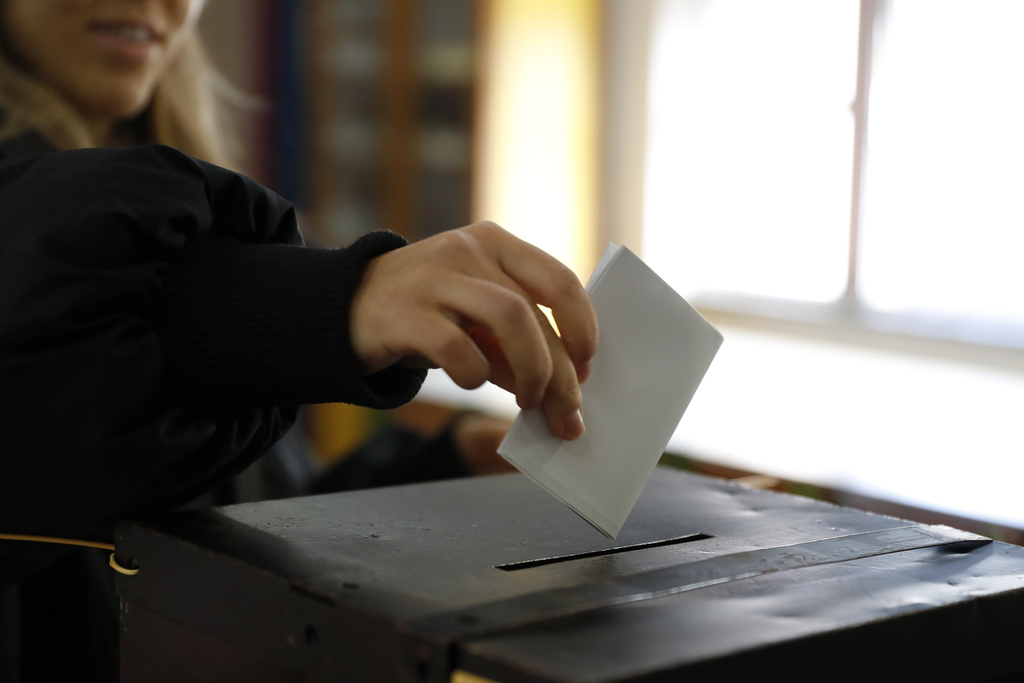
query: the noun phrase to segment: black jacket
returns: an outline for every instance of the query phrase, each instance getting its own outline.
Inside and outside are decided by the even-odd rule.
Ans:
[[[304,248],[291,205],[250,179],[160,146],[44,153],[42,140],[28,136],[0,146],[0,309],[0,532],[110,541],[116,518],[174,508],[238,473],[269,448],[293,423],[298,405],[335,400],[388,409],[414,397],[425,372],[393,368],[362,378],[348,338],[349,303],[368,259],[406,243],[387,231],[369,234],[345,250]],[[111,581],[102,551],[70,551],[58,546],[0,541],[0,680],[62,680],[73,671],[76,680],[116,680],[116,609],[111,593],[94,589]]]
[[[394,368],[362,378],[348,338],[348,306],[367,260],[406,242],[390,232],[371,233],[345,250],[303,248],[291,205],[247,177],[193,159],[167,147],[150,146],[116,150],[85,150],[16,157],[0,163],[0,419],[5,453],[0,456],[0,531],[109,540],[114,520],[125,515],[175,507],[242,470],[290,427],[298,405],[336,400],[387,409],[410,400],[419,388],[425,373]],[[0,546],[0,577],[24,572],[24,558],[39,552],[10,543]]]

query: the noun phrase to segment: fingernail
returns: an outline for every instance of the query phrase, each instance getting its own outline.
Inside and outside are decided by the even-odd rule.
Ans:
[[[565,432],[569,440],[575,439],[581,437],[585,431],[585,428],[581,413],[578,409],[565,423]]]

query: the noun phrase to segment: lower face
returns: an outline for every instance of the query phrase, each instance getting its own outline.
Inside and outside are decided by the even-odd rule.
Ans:
[[[32,74],[55,89],[74,105],[87,120],[100,127],[132,117],[145,109],[170,60],[195,25],[205,0],[0,0],[0,15],[9,52]]]

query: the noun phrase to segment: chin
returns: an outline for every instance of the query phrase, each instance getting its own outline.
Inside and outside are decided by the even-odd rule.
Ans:
[[[95,121],[109,121],[115,124],[127,121],[135,118],[144,112],[151,102],[152,97],[150,93],[139,93],[109,92],[103,97],[91,96],[90,101],[82,102],[81,108],[88,118]]]
[[[134,118],[143,112],[151,102],[152,94],[150,90],[139,92],[124,92],[111,95],[106,101],[107,106],[106,113],[111,120],[120,121]]]

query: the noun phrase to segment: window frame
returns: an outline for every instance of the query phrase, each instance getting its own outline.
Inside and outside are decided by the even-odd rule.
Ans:
[[[748,294],[702,292],[690,301],[710,319],[756,328],[984,364],[1018,369],[1024,359],[1024,331],[1020,326],[972,320],[955,316],[919,315],[885,312],[870,308],[858,297],[859,250],[864,202],[864,191],[869,130],[872,66],[881,24],[893,0],[860,0],[855,94],[851,106],[854,126],[848,257],[845,290],[838,300],[828,303],[803,302]],[[647,147],[647,131],[636,122],[646,120],[646,97],[636,98],[637,87],[646,88],[650,25],[658,17],[657,4],[672,0],[644,0],[636,2],[605,0],[605,85],[604,167],[621,168],[624,162],[636,169],[635,150]],[[606,216],[598,237],[627,244],[642,253],[642,189],[616,187],[613,177],[604,178],[600,215]],[[645,47],[643,59],[636,56],[640,44]]]

